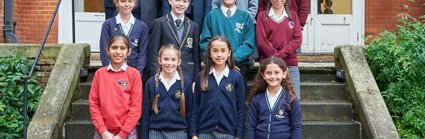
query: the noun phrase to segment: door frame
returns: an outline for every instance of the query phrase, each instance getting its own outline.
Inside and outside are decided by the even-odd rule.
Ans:
[[[309,31],[305,32],[308,34],[303,33],[303,37],[306,36],[309,38],[312,38],[313,42],[307,42],[308,46],[303,46],[302,53],[328,53],[330,52],[320,50],[323,49],[320,45],[321,36],[317,34],[321,33],[319,27],[320,21],[321,20],[319,19],[330,15],[328,15],[318,14],[317,0],[310,0],[310,13],[305,26],[308,27]],[[350,40],[350,44],[348,45],[364,45],[365,31],[365,0],[352,0],[352,14],[349,15],[350,19],[346,19],[351,21],[348,22],[356,22],[353,24],[356,24],[353,30],[354,32],[349,34],[354,37],[358,40],[354,41]],[[340,15],[331,15],[334,16],[348,16],[343,14],[342,14]],[[347,45],[345,44],[340,44],[343,45]]]

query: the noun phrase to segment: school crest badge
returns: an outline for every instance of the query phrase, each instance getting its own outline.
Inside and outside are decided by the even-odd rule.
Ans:
[[[283,109],[279,109],[276,116],[278,118],[285,118],[285,114],[284,116],[285,113]]]
[[[138,46],[139,40],[137,39],[133,39],[135,40],[131,42],[133,44],[131,45]]]
[[[122,79],[120,79],[119,78],[118,83],[121,87],[126,88],[128,87],[128,82]]]
[[[290,29],[294,28],[294,23],[295,22],[291,21],[287,24],[289,24]]]
[[[186,47],[191,48],[193,48],[193,38],[189,37],[188,36],[187,40],[186,44],[187,43]]]
[[[175,94],[176,98],[181,98],[181,94],[182,96],[181,92],[182,94],[181,90],[177,90]]]
[[[235,26],[235,31],[239,33],[241,33],[242,28],[243,30],[244,23],[236,23]]]
[[[227,83],[225,87],[228,92],[232,92],[233,90],[233,84],[229,83]]]

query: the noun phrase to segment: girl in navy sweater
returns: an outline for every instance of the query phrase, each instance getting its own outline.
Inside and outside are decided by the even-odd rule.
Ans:
[[[302,115],[299,101],[296,96],[290,77],[288,74],[288,68],[280,58],[272,57],[265,60],[259,68],[259,71],[256,76],[254,85],[250,91],[251,102],[247,122],[247,130],[246,139],[301,139],[301,125]]]
[[[200,74],[198,74],[195,80],[194,100],[190,134],[193,139],[201,138],[202,139],[228,139],[243,138],[243,133],[245,116],[244,112],[245,96],[245,86],[241,74],[236,69],[235,62],[233,57],[232,48],[229,41],[223,37],[219,36],[211,39],[206,50],[206,54],[204,60],[205,65]]]
[[[130,43],[131,53],[126,60],[127,64],[135,68],[139,71],[140,75],[143,76],[143,72],[146,66],[146,59],[147,55],[146,51],[148,46],[148,29],[145,23],[137,19],[132,15],[132,11],[136,4],[138,0],[114,0],[116,5],[119,10],[119,12],[115,17],[107,19],[103,24],[102,27],[99,45],[100,55],[101,61],[103,66],[110,64],[110,59],[107,54],[107,44],[111,37],[118,34],[123,34],[129,38]]]
[[[170,139],[181,139],[188,138],[187,133],[189,122],[188,116],[189,118],[192,101],[192,81],[184,76],[180,66],[181,60],[181,52],[175,45],[164,45],[159,51],[158,64],[160,65],[156,74],[148,80],[145,86],[143,101],[142,128],[142,139],[161,139],[165,138]]]

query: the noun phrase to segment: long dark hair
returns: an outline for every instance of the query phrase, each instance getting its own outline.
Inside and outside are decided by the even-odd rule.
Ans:
[[[201,74],[201,90],[203,91],[207,91],[208,89],[208,79],[210,67],[214,65],[215,64],[212,60],[210,56],[211,56],[211,52],[212,42],[217,41],[221,41],[226,43],[229,49],[230,55],[227,60],[226,63],[229,68],[229,69],[233,69],[236,67],[235,64],[235,60],[234,60],[232,48],[230,43],[225,37],[221,36],[216,36],[212,38],[208,44],[208,46],[206,50],[206,53],[204,57],[204,61],[205,67],[202,69]]]
[[[159,66],[156,74],[155,75],[155,95],[152,101],[152,107],[153,111],[157,114],[159,113],[158,106],[158,100],[160,96],[159,93],[160,74],[162,70],[162,66]],[[185,100],[184,89],[184,82],[183,73],[180,65],[177,68],[179,76],[180,76],[180,96],[181,94],[180,102],[180,106],[179,112],[181,116],[184,116],[186,112]],[[181,51],[175,46],[171,44],[167,44],[169,45],[164,45],[160,48],[159,53],[159,58],[157,59],[160,59],[162,55],[165,50],[174,50],[176,53],[179,59],[181,59]]]
[[[262,75],[265,71],[266,70],[266,66],[270,64],[275,64],[279,66],[283,71],[284,72],[288,72],[288,68],[284,61],[281,59],[273,56],[269,58],[268,58],[261,64],[255,77],[254,84],[250,90],[249,93],[249,101],[251,101],[252,97],[256,95],[257,94],[265,92],[267,88],[267,84],[264,79]],[[291,97],[290,102],[287,104],[290,104],[295,100],[297,99],[292,83],[289,73],[288,74],[282,81],[281,84],[284,90],[288,91]]]
[[[286,0],[284,4],[284,8],[286,13],[287,13],[289,20],[292,20],[289,8],[290,2],[290,0]],[[269,15],[269,12],[272,6],[271,0],[268,0],[266,6],[266,15]]]

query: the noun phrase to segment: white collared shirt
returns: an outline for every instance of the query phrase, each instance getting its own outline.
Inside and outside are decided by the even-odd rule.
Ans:
[[[226,7],[222,5],[221,8],[223,14],[227,17],[227,13],[226,13],[229,8]],[[232,17],[235,13],[237,9],[236,5],[235,7],[234,5],[231,9],[230,7],[231,15]]]
[[[223,71],[218,75],[217,74],[215,70],[214,66],[212,66],[211,65],[209,74],[213,74],[216,80],[218,86],[219,84],[223,77],[224,77],[228,78],[230,70],[227,65],[226,65]]]
[[[131,14],[130,18],[127,24],[124,24],[121,18],[120,14],[117,14],[117,16],[115,16],[117,24],[120,24],[121,26],[122,31],[124,35],[128,36],[128,35],[130,31],[130,30],[134,24],[135,22],[135,17]]]
[[[165,78],[161,72],[160,75],[160,81],[162,82],[166,89],[166,91],[169,91],[170,87],[178,80],[182,80],[181,79],[178,72],[175,72],[175,73],[171,80],[169,84],[167,82]]]
[[[178,19],[179,19],[183,22],[180,22],[183,24],[184,23],[184,19],[185,17],[183,13],[183,16],[180,18],[179,18],[176,16],[175,16],[173,12],[171,12],[172,18],[176,27],[177,27],[177,25],[175,21]]]
[[[270,17],[274,20],[277,21],[282,21],[284,18],[289,17],[285,9],[281,12],[283,12],[281,16],[279,17],[276,15],[273,9],[274,8],[270,8],[268,15]]]
[[[124,63],[118,70],[114,70],[111,63],[109,63],[108,67],[107,65],[107,70],[110,70],[114,72],[121,72],[126,71],[126,70],[128,66],[125,61]]]
[[[281,93],[283,88],[282,87],[281,85],[280,88],[274,96],[271,96],[269,90],[268,92],[268,87],[266,90],[268,100],[268,104],[269,103],[272,110],[274,109],[274,106],[277,100]]]

